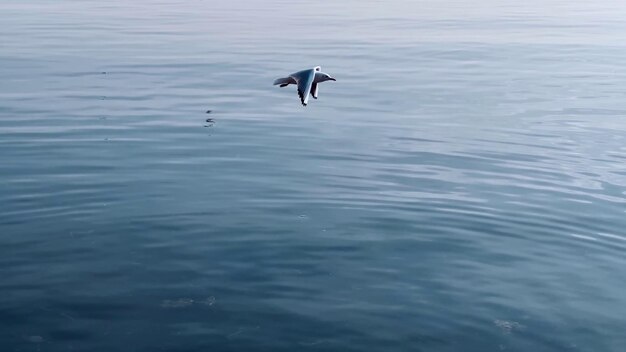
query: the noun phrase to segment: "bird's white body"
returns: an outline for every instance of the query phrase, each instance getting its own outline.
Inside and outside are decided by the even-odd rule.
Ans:
[[[310,95],[317,100],[319,89],[318,83],[330,80],[335,81],[336,79],[325,73],[321,72],[321,67],[318,66],[313,68],[296,72],[284,78],[280,78],[274,81],[274,85],[280,85],[280,87],[284,87],[290,84],[297,84],[297,89],[302,105],[307,106],[309,94]]]

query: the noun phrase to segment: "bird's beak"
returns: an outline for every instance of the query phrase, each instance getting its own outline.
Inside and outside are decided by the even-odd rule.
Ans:
[[[336,81],[336,79],[331,77],[330,76],[329,80]]]

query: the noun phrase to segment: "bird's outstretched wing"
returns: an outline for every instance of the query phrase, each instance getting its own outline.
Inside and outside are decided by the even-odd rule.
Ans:
[[[314,81],[315,76],[316,68],[312,68],[314,69],[305,70],[297,72],[289,76],[296,80],[297,84],[297,89],[302,105],[306,106],[308,102],[308,98]]]
[[[281,78],[277,79],[274,81],[274,85],[280,85],[281,88],[290,84],[296,84],[297,82],[291,77],[284,77],[286,78]]]
[[[319,84],[317,83],[313,83],[311,89],[311,96],[315,99],[319,98],[318,97],[318,94]]]

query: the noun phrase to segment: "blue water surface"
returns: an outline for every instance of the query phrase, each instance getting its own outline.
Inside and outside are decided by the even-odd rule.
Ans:
[[[511,1],[343,0],[325,2],[274,0],[184,1],[3,0],[0,4],[0,351],[626,351],[626,60],[626,6],[622,1]],[[338,80],[321,84],[319,98],[301,107],[294,87],[272,87],[273,79],[317,64]]]

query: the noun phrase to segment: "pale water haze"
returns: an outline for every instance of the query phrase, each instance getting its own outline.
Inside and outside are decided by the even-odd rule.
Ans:
[[[363,1],[211,0],[179,1],[1,0],[0,9],[0,351],[521,351],[626,352],[626,3],[622,1]],[[275,78],[319,65],[338,81],[320,85],[319,98],[303,108],[294,89],[271,86]]]

